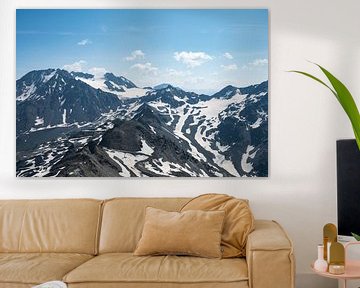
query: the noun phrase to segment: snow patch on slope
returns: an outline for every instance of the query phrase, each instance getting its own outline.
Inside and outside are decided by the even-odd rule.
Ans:
[[[96,89],[99,89],[105,92],[111,93],[117,95],[119,99],[126,98],[135,98],[145,96],[147,92],[151,91],[151,89],[138,88],[136,87],[132,88],[128,88],[124,85],[118,85],[115,83],[111,81],[109,81],[113,87],[118,89],[119,90],[125,90],[123,91],[118,91],[110,89],[109,88],[106,84],[105,85],[106,80],[104,77],[96,78],[95,77],[86,79],[86,78],[79,77],[75,77],[76,80],[79,80],[87,84]],[[123,79],[125,78],[121,77],[123,81]]]
[[[152,155],[154,151],[146,142],[143,138],[141,141],[142,145],[141,151],[140,152],[147,155]]]
[[[139,88],[132,88],[126,89],[128,88],[124,87],[125,92],[118,92],[118,94],[117,95],[122,97],[125,98],[136,98],[140,97],[145,96],[147,92],[151,91],[151,89]],[[115,92],[110,92],[113,93]]]
[[[141,171],[136,168],[135,166],[138,162],[146,160],[149,157],[145,155],[134,155],[130,153],[127,153],[116,150],[104,148],[105,151],[108,155],[110,157],[123,169],[124,165],[127,170],[132,172],[138,177],[144,176]],[[128,177],[130,176],[126,176],[124,177]]]
[[[47,82],[55,75],[56,71],[54,71],[49,74],[44,76],[43,81],[43,83],[46,83]]]
[[[66,124],[66,119],[67,111],[65,108],[63,111],[62,118],[63,124]]]
[[[35,120],[34,126],[35,125],[36,126],[45,124],[44,123],[44,118],[40,118],[38,115]]]
[[[27,87],[23,88],[24,90],[23,94],[19,95],[16,99],[18,101],[24,101],[30,97],[30,96],[34,94],[37,88],[36,87],[33,82],[30,86],[25,86]]]
[[[167,161],[166,161],[162,158],[158,159],[156,159],[151,162],[153,163],[145,163],[145,167],[147,170],[152,172],[156,174],[156,175],[163,176],[175,177],[177,173],[186,173],[191,176],[207,176],[203,170],[201,175],[198,175],[194,172],[184,167],[179,164]]]
[[[248,162],[249,158],[252,159],[254,158],[257,152],[258,151],[256,151],[251,154],[250,152],[253,151],[254,147],[255,146],[248,145],[247,147],[246,154],[245,152],[242,156],[241,162],[241,166],[244,172],[248,173],[252,171],[253,169],[253,164],[250,162]]]
[[[263,121],[262,118],[258,118],[254,123],[249,125],[250,127],[254,129],[259,127]]]

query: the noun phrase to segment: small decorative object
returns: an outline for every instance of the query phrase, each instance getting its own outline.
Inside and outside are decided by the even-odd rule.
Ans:
[[[323,228],[323,244],[324,254],[324,258],[329,264],[329,254],[328,252],[330,251],[331,243],[336,242],[337,242],[337,228],[334,224],[330,223],[327,223]]]
[[[344,274],[345,272],[345,266],[343,265],[330,264],[329,267],[329,273],[337,275]]]
[[[324,247],[324,251],[326,251],[327,259],[328,264],[330,264],[330,249],[332,242],[328,241],[327,240],[327,245],[326,250]]]
[[[318,257],[314,264],[314,269],[321,272],[326,272],[328,268],[328,264],[327,261],[324,260],[324,246],[323,244],[319,244],[318,247]]]
[[[349,259],[348,255],[350,246],[356,245],[360,247],[360,242],[349,242],[342,246],[342,244],[337,242],[333,242],[331,246],[331,253],[330,251],[331,258],[330,260],[331,262],[328,268],[328,273],[319,271],[315,268],[315,264],[311,265],[314,272],[323,277],[331,278],[333,279],[337,279],[343,283],[341,286],[342,287],[346,288],[348,280],[360,279],[360,260]],[[355,287],[354,285],[350,287]]]
[[[335,242],[331,243],[330,252],[329,272],[329,273],[336,274],[343,274],[345,271],[345,251],[344,247],[341,243]]]

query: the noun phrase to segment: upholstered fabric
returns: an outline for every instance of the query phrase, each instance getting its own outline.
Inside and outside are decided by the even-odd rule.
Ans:
[[[106,201],[109,205],[104,211],[104,219],[98,233],[104,233],[101,237],[102,252],[110,250],[128,250],[129,253],[112,253],[96,256],[67,253],[0,253],[0,288],[27,288],[45,281],[66,279],[70,288],[192,288],[294,288],[294,258],[291,242],[279,224],[265,220],[255,220],[255,229],[248,237],[246,258],[212,259],[184,256],[133,256],[132,253],[141,235],[146,205],[177,212],[189,199],[120,198]],[[58,200],[0,201],[0,251],[12,249],[12,250],[25,251],[31,248],[45,251],[53,248],[58,252],[63,249],[91,251],[93,253],[96,240],[96,227],[100,217],[101,201],[81,199],[82,200]],[[23,243],[24,239],[29,239],[28,243]],[[59,205],[61,212],[55,207]],[[58,217],[62,221],[55,221]],[[80,227],[77,232],[76,227]]]
[[[240,200],[228,195],[220,194],[203,194],[191,200],[182,207],[181,211],[196,210],[222,210],[226,212],[224,227],[222,234],[221,244],[223,252],[222,258],[241,257],[246,256],[246,243],[248,234],[254,229],[254,218],[248,204],[248,200]]]
[[[68,199],[66,200],[14,200],[10,201],[4,200],[0,201],[0,252],[26,252],[30,253],[45,252],[74,253],[96,254],[98,229],[101,210],[101,201],[86,199]]]
[[[65,282],[72,284],[75,283],[91,283],[106,282],[113,283],[117,282],[126,283],[144,283],[146,284],[155,283],[226,283],[248,281],[246,260],[240,258],[228,259],[210,259],[197,257],[181,256],[135,256],[130,253],[112,253],[97,256],[74,270],[64,277]]]
[[[144,220],[145,208],[149,206],[169,211],[179,211],[182,206],[190,199],[187,198],[117,198],[106,201],[104,205],[99,248],[99,253],[128,252],[133,252],[141,236]]]
[[[1,283],[0,281],[0,288],[30,288],[34,286],[33,284],[29,284],[15,283]]]
[[[249,288],[247,281],[227,282],[226,283],[220,282],[212,282],[190,283],[150,283],[144,282],[132,283],[134,282],[126,283],[121,283],[119,287],[119,282],[111,283],[106,282],[82,283],[72,283],[68,285],[68,288],[128,288]],[[24,287],[3,287],[5,288],[22,288]],[[0,288],[3,288],[0,284]]]
[[[67,273],[93,257],[94,256],[83,254],[61,253],[0,253],[0,288],[3,283],[10,284],[38,284],[54,280],[61,280]]]
[[[285,232],[279,224],[273,221],[265,220],[255,220],[255,230],[248,236],[246,258],[249,274],[249,284],[250,288],[267,288],[273,286],[277,288],[294,288],[295,263],[291,241]]]
[[[141,238],[133,254],[137,256],[152,255],[188,255],[212,258],[221,258],[221,251],[220,247],[221,237],[225,213],[224,211],[210,211],[192,210],[181,212],[170,212],[150,207],[146,208],[145,220]]]

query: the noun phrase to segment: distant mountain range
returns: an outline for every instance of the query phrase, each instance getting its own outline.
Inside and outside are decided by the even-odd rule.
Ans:
[[[59,69],[32,71],[16,81],[16,110],[17,156],[16,175],[22,177],[43,176],[119,177],[188,176],[209,177],[266,177],[268,173],[268,81],[242,88],[229,86],[212,95],[196,94],[168,84],[163,84],[153,87],[140,88],[124,77],[108,73],[100,77],[91,74],[78,72],[69,72]]]

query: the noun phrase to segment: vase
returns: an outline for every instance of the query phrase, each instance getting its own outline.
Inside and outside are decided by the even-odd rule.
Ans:
[[[324,245],[320,244],[319,246],[318,244],[318,257],[314,264],[314,269],[320,272],[327,272],[328,266],[328,265],[327,261],[324,260]]]

